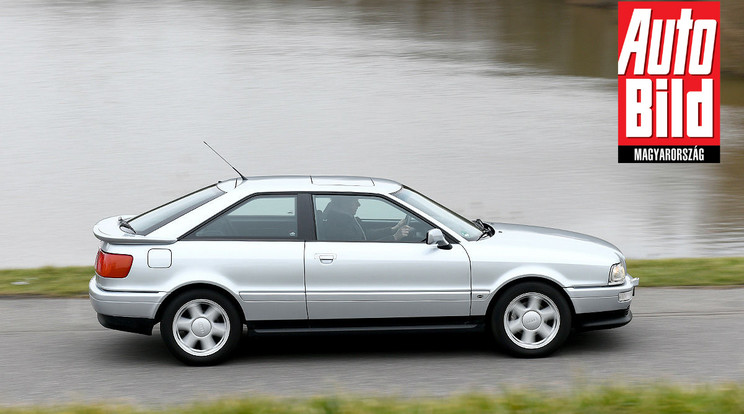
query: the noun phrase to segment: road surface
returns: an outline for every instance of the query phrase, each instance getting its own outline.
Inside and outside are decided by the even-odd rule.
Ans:
[[[375,336],[248,338],[235,358],[220,366],[199,368],[183,366],[169,355],[156,331],[152,337],[107,330],[98,324],[93,311],[86,299],[0,299],[0,404],[83,402],[129,403],[137,405],[153,405],[198,402],[222,397],[344,395],[441,396],[469,392],[490,392],[513,388],[551,389],[558,391],[587,384],[651,384],[661,382],[692,384],[744,381],[744,289],[669,289],[639,288],[632,308],[635,316],[630,324],[619,329],[574,334],[561,350],[548,359],[516,359],[492,350],[481,335]]]

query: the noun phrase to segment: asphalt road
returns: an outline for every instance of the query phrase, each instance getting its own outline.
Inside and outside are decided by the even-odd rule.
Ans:
[[[620,329],[574,334],[561,350],[548,359],[520,360],[493,351],[480,335],[373,336],[249,338],[234,359],[218,367],[195,368],[181,365],[169,355],[156,332],[152,337],[112,331],[99,326],[87,299],[0,299],[0,405],[91,401],[143,405],[197,402],[221,397],[280,396],[309,396],[321,394],[419,396],[441,396],[472,391],[487,392],[513,388],[551,389],[558,391],[588,384],[651,384],[661,382],[692,384],[744,381],[744,289],[665,289],[639,288],[633,305],[634,321]]]

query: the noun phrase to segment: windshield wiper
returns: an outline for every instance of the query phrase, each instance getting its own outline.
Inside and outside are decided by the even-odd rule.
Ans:
[[[480,240],[485,236],[493,236],[495,233],[495,229],[491,226],[480,219],[475,219],[474,223],[479,226],[482,233],[476,241]]]
[[[125,220],[120,216],[118,219],[118,224],[120,229],[123,227],[127,233],[133,234],[137,234],[134,228]],[[130,231],[126,231],[126,230],[128,230]]]

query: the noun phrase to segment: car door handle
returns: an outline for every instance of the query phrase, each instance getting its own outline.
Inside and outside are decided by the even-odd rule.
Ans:
[[[336,254],[328,253],[324,254],[316,254],[315,257],[317,259],[323,264],[330,264],[335,260],[336,256]]]

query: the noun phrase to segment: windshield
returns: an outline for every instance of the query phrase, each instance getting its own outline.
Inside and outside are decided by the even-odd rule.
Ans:
[[[144,213],[129,220],[128,223],[134,230],[137,234],[146,235],[160,227],[224,194],[226,194],[215,185],[212,185],[181,197],[166,204]]]
[[[392,195],[424,212],[441,223],[449,229],[455,232],[467,240],[472,241],[478,240],[482,233],[472,222],[421,194],[405,186],[402,189],[392,194]]]

